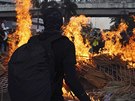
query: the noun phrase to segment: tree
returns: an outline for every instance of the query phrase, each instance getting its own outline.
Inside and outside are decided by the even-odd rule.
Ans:
[[[35,7],[39,8],[40,6],[39,0],[32,0],[33,7]]]
[[[111,18],[111,23],[113,23],[113,25],[111,27],[112,30],[118,29],[118,27],[122,20],[123,21],[128,25],[127,33],[128,32],[132,32],[135,25],[134,19],[133,16],[129,15],[126,16],[116,17]]]
[[[76,10],[78,6],[74,3],[69,0],[64,0],[64,3],[62,5],[63,11],[64,9],[63,14],[65,18],[65,23],[68,23],[71,17],[77,15]]]
[[[128,16],[114,17],[111,19],[111,23],[114,23],[111,27],[112,30],[114,30],[118,29],[118,27],[122,20],[124,22],[128,25],[128,27],[126,31],[122,31],[120,34],[121,36],[120,40],[119,40],[122,45],[122,46],[126,46],[129,42],[130,37],[133,35],[133,31],[135,24],[133,16],[129,15]]]

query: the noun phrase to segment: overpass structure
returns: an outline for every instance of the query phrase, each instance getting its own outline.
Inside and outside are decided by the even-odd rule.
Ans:
[[[100,17],[98,16],[102,17],[119,16],[127,15],[131,14],[135,14],[135,0],[72,0],[72,2],[76,3],[78,7],[76,10],[78,15],[81,15],[82,14],[87,16]],[[0,5],[0,18],[14,18],[16,15],[15,8],[15,4],[7,4],[5,5]],[[32,17],[36,17],[40,15],[39,10],[38,8],[35,8],[31,9],[31,11]],[[3,1],[9,2],[10,1],[14,3],[13,0],[0,0],[0,2]],[[63,2],[60,0],[58,0],[58,2]]]
[[[0,4],[15,4],[15,0],[0,0]]]

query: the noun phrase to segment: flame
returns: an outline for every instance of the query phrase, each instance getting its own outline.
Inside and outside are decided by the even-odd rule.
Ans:
[[[129,62],[130,65],[134,68],[135,68],[135,50],[134,52],[135,48],[135,27],[132,32],[133,32],[132,36],[130,37],[129,44],[122,48],[122,49],[124,56],[122,56],[122,59]],[[133,16],[134,20],[135,23],[135,16]]]
[[[17,18],[17,25],[18,27],[15,33],[19,36],[19,40],[18,47],[19,47],[25,43],[27,43],[28,39],[31,37],[31,33],[30,28],[32,24],[31,17],[29,12],[29,8],[30,9],[32,5],[31,4],[31,0],[22,0],[24,1],[20,0],[16,0],[16,4]]]
[[[135,50],[134,52],[135,48],[135,40],[134,42],[135,34],[135,29],[133,29],[133,34],[131,38],[126,31],[128,27],[126,24],[127,23],[122,22],[122,24],[121,22],[117,31],[103,33],[103,34],[105,38],[106,43],[105,41],[105,48],[104,46],[105,51],[103,51],[103,53],[107,53],[112,56],[120,55],[122,60],[126,61],[130,64],[128,65],[133,65],[130,67],[135,67],[135,63],[134,65],[135,59]],[[121,37],[122,38],[120,34],[123,30],[124,31],[130,39],[128,43],[128,45],[127,43],[124,47],[120,42]]]
[[[88,40],[84,44],[83,38],[81,33],[82,27],[82,26],[86,26],[89,22],[89,19],[82,15],[77,17],[72,17],[68,25],[63,28],[65,36],[66,35],[73,43],[74,41],[76,51],[76,55],[79,56],[87,58],[87,57],[92,58],[89,56],[92,56],[104,54],[108,54],[113,57],[114,56],[118,55],[120,56],[122,60],[127,61],[130,68],[135,68],[135,51],[135,27],[133,30],[133,34],[132,36],[128,36],[128,32],[127,31],[128,25],[124,22],[122,21],[118,27],[119,28],[115,31],[102,32],[102,37],[105,41],[105,45],[103,50],[102,50],[100,54],[97,54],[93,55],[89,52],[90,46]],[[121,44],[120,39],[122,39],[122,35],[121,34],[122,32],[126,33],[128,38],[129,38],[129,42],[125,45],[122,45],[122,42]],[[63,88],[63,91],[64,95],[69,96],[67,91]],[[94,101],[94,97],[91,96],[91,100]],[[77,58],[78,60],[82,60],[82,58]],[[135,21],[135,16],[133,16],[133,17]],[[90,63],[90,61],[85,61],[88,62]],[[100,101],[99,99],[98,101]]]
[[[87,39],[85,44],[83,41],[83,38],[81,34],[82,26],[84,26],[88,24],[89,19],[82,15],[81,15],[77,17],[73,17],[71,18],[69,23],[67,24],[69,25],[64,26],[63,29],[65,35],[74,43],[76,52],[76,57],[77,55],[79,60],[83,58],[81,57],[89,58],[89,50],[90,48],[88,40]],[[63,93],[63,97],[64,96],[71,98],[71,96],[70,91],[67,91],[67,88],[66,90],[64,86],[62,89]]]
[[[126,61],[133,62],[135,62],[135,41],[133,40],[135,37],[135,27],[133,30],[133,34],[129,41],[129,44],[123,47],[119,40],[121,37],[120,33],[123,31],[127,32],[126,31],[128,27],[125,22],[121,22],[117,31],[111,31],[104,33],[103,31],[103,37],[106,42],[105,41],[105,45],[104,49],[106,49],[102,51],[102,54],[106,53],[113,56],[114,55],[118,55],[120,54],[122,59]],[[17,21],[17,28],[14,34],[10,36],[11,41],[12,40],[10,44],[9,42],[11,55],[13,53],[15,49],[26,43],[31,36],[31,33],[30,28],[32,24],[31,17],[29,11],[32,5],[31,4],[31,0],[16,0]],[[89,51],[90,47],[89,42],[87,39],[85,43],[84,40],[81,34],[82,26],[86,26],[89,22],[89,18],[86,17],[82,15],[78,17],[72,17],[68,25],[64,27],[63,26],[64,33],[70,40],[74,42],[76,51],[76,56],[79,56],[89,58],[89,57],[91,54]],[[133,66],[135,67],[134,63]],[[134,18],[135,20],[135,15]],[[65,91],[66,93],[66,90]]]
[[[76,51],[76,56],[89,57],[89,50],[90,48],[88,40],[87,39],[85,43],[84,44],[83,38],[81,34],[81,32],[82,26],[86,26],[88,23],[89,19],[82,15],[78,16],[80,17],[72,17],[69,23],[66,27],[62,28],[64,29],[64,33],[70,40],[74,42]]]
[[[29,11],[32,6],[31,4],[31,0],[16,0],[16,8],[17,18],[16,16],[17,20],[17,27],[15,33],[13,33],[13,34],[9,36],[10,41],[9,44],[10,48],[9,55],[11,56],[12,54],[15,50],[17,48],[26,43],[27,43],[28,40],[31,36],[31,31],[30,29],[32,24],[30,12]]]
[[[135,34],[135,27],[133,30],[133,34]]]
[[[131,65],[132,62],[132,66],[135,67],[135,64],[133,64],[135,61],[135,40],[135,27],[133,30],[133,35],[131,37],[129,36],[127,30],[128,26],[123,20],[118,27],[119,28],[115,31],[102,32],[102,37],[104,38],[105,42],[104,50],[100,52],[102,53],[100,54],[108,54],[112,56],[120,55],[122,60],[126,61]],[[65,35],[72,41],[74,42],[76,51],[76,56],[88,58],[87,57],[91,58],[90,57],[90,56],[94,56],[96,55],[92,55],[89,51],[90,47],[88,40],[87,40],[85,44],[81,33],[82,27],[82,26],[86,26],[89,22],[90,19],[82,15],[77,17],[72,17],[68,25],[62,29],[64,29],[64,31]],[[125,45],[123,45],[120,41],[122,38],[121,34],[122,32],[126,33],[128,38],[130,38],[129,42]],[[135,19],[135,16],[132,17]],[[80,58],[78,59],[83,59],[81,58]]]
[[[133,38],[131,38],[130,38],[129,42],[130,43],[125,46],[124,46],[120,43],[120,39],[122,39],[122,37],[120,33],[123,32],[128,33],[126,32],[128,27],[126,23],[125,22],[121,22],[117,30],[115,31],[109,31],[105,33],[103,32],[102,34],[105,41],[105,45],[104,50],[100,53],[104,54],[108,54],[112,56],[112,57],[117,55],[121,55],[121,58],[126,61],[134,61],[134,56],[135,58],[134,54],[135,54],[133,50],[134,50],[134,44],[135,42],[133,42]],[[81,32],[82,34],[81,29],[82,31],[82,26],[86,26],[89,22],[90,19],[82,15],[77,17],[72,17],[69,23],[66,27],[63,28],[64,30],[65,35],[73,42],[74,42],[75,46],[77,59],[82,59],[82,58],[83,57],[88,58],[90,58],[90,56],[94,56],[96,55],[92,55],[89,51],[90,47],[89,42],[87,39],[85,44],[84,42]],[[133,32],[135,33],[135,28]],[[135,35],[131,36],[133,37]],[[79,58],[77,57],[81,57]]]
[[[122,53],[121,46],[122,48],[122,45],[119,40],[121,39],[121,37],[120,33],[127,30],[128,26],[127,27],[126,23],[122,22],[122,24],[121,22],[117,30],[118,31],[111,31],[113,32],[109,31],[105,33],[103,32],[102,34],[105,41],[105,48],[104,46],[105,51],[102,52],[104,53],[109,53],[107,54],[114,56],[112,55],[117,55],[121,53]]]

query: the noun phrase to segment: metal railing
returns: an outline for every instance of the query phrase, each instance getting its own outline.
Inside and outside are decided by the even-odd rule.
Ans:
[[[0,5],[0,11],[10,11],[15,10],[15,5],[10,5],[6,4],[4,5]]]

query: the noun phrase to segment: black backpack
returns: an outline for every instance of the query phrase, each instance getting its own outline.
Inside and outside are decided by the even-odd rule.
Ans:
[[[17,49],[16,50],[13,54],[9,62],[8,67],[8,88],[11,99],[11,101],[50,101],[51,93],[52,93],[52,89],[51,84],[52,86],[53,81],[52,81],[55,75],[54,64],[53,58],[54,58],[53,52],[51,49],[51,42],[52,42],[60,38],[62,36],[60,35],[53,35],[53,36],[49,38],[44,41],[40,41],[38,37],[32,37],[27,44],[25,44]]]

